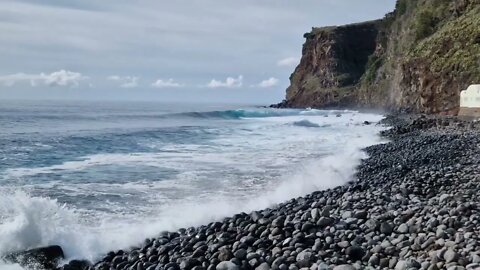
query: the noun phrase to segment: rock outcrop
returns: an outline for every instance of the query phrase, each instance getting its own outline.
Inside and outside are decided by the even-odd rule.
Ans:
[[[353,91],[352,87],[358,83],[364,73],[368,58],[375,50],[376,44],[376,37],[378,34],[378,21],[373,21],[360,24],[355,24],[338,27],[315,28],[309,33],[305,33],[306,42],[303,48],[303,54],[301,62],[291,77],[291,85],[287,90],[287,100],[289,106],[308,106],[312,107],[323,106],[335,106],[347,104],[353,102],[352,95]]]
[[[388,14],[381,20],[337,27],[314,28],[311,32],[305,34],[306,41],[303,47],[303,55],[300,63],[290,78],[291,84],[287,91],[286,99],[278,107],[313,107],[317,108],[340,107],[357,107],[386,109],[392,111],[405,111],[431,113],[455,113],[459,106],[459,93],[469,85],[480,82],[480,8],[480,0],[460,0],[456,1],[438,0],[398,0],[395,11]]]

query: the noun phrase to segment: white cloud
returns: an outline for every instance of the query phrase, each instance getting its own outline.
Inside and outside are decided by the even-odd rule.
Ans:
[[[207,87],[210,88],[237,88],[242,87],[243,83],[243,76],[239,74],[238,78],[228,77],[227,77],[225,81],[219,81],[215,79],[213,79],[208,83]]]
[[[125,88],[134,88],[138,87],[139,84],[138,83],[139,78],[137,77],[131,77],[127,78],[127,81],[121,84],[120,87]]]
[[[81,88],[91,82],[101,91],[81,91],[77,94],[73,91],[62,91],[64,97],[80,98],[90,96],[104,99],[117,98],[114,88],[120,88],[121,81],[105,81],[108,75],[130,75],[139,76],[138,87],[129,90],[138,90],[142,87],[152,88],[151,84],[158,79],[187,78],[189,83],[178,91],[156,91],[153,95],[146,89],[135,94],[138,99],[151,99],[150,95],[171,96],[178,100],[205,98],[202,91],[187,90],[191,86],[205,88],[212,78],[223,81],[229,76],[237,77],[241,73],[244,77],[243,87],[255,84],[269,77],[255,77],[274,67],[283,72],[274,75],[283,83],[292,67],[277,67],[277,62],[283,58],[300,55],[304,39],[301,35],[313,26],[336,25],[380,18],[394,8],[396,0],[365,0],[361,1],[343,0],[304,0],[300,6],[297,1],[262,1],[254,0],[232,1],[205,0],[188,2],[190,9],[185,9],[185,1],[164,1],[152,0],[138,1],[92,0],[72,1],[0,0],[0,58],[4,64],[0,66],[0,76],[22,71],[28,73],[52,72],[62,68],[87,74],[103,74],[80,82]],[[260,93],[252,88],[245,91],[241,96],[253,100],[269,97],[272,103],[285,97],[282,89]],[[25,87],[19,91],[9,91],[9,97],[44,98],[44,93],[33,87]],[[194,91],[192,95],[185,97],[185,91]],[[37,88],[46,86],[36,80]],[[247,83],[248,78],[258,78]],[[224,98],[228,99],[233,96],[229,94]],[[129,99],[132,93],[126,93]]]
[[[279,81],[277,78],[271,77],[271,78],[261,81],[259,84],[255,85],[251,86],[253,87],[268,88],[278,85]]]
[[[121,80],[121,77],[116,75],[112,75],[112,76],[107,77],[107,80],[117,81]]]
[[[152,84],[153,87],[160,88],[174,88],[183,87],[184,85],[180,83],[176,82],[172,79],[165,80],[159,79],[153,83]]]
[[[77,86],[81,80],[85,79],[87,78],[80,73],[63,70],[59,70],[61,71],[54,72],[48,75],[44,76],[45,83],[48,85],[55,86],[71,86],[69,85]]]
[[[120,83],[119,86],[122,88],[135,88],[139,86],[139,77],[133,76],[124,76],[112,75],[108,77],[107,76],[107,80],[114,81],[116,81]]]
[[[284,67],[293,67],[297,65],[300,61],[301,60],[297,57],[289,57],[282,59],[277,62],[277,66]]]
[[[25,82],[29,82],[32,87],[36,86],[40,83],[50,86],[78,86],[81,80],[89,79],[88,77],[81,74],[81,73],[64,70],[55,71],[49,74],[42,73],[38,74],[34,74],[18,73],[4,76],[0,76],[0,83],[2,83],[6,86],[12,86],[18,83]]]

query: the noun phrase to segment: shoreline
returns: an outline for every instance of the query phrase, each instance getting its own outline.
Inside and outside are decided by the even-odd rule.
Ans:
[[[369,146],[365,150],[369,157],[362,160],[351,183],[331,189],[317,191],[302,197],[291,199],[274,207],[249,213],[241,213],[207,225],[182,229],[177,232],[162,232],[156,239],[147,239],[142,246],[131,250],[110,252],[101,260],[92,266],[88,262],[74,261],[58,269],[66,270],[103,269],[167,270],[184,269],[201,270],[220,269],[332,269],[336,270],[363,269],[477,269],[480,265],[480,213],[478,197],[476,193],[479,180],[475,176],[480,170],[474,166],[480,159],[478,130],[474,123],[450,117],[401,116],[385,118],[381,123],[392,127],[380,133],[390,142]]]
[[[480,266],[480,254],[473,253],[480,248],[480,243],[477,239],[480,227],[480,213],[474,196],[478,182],[476,178],[470,179],[466,173],[475,170],[472,157],[479,158],[478,149],[471,147],[480,141],[475,128],[456,118],[414,117],[396,118],[388,117],[382,122],[393,127],[381,134],[392,141],[365,148],[369,158],[363,160],[357,171],[356,178],[351,184],[323,191],[317,191],[306,196],[290,200],[274,208],[257,211],[248,214],[242,213],[208,225],[182,230],[178,233],[163,233],[158,239],[145,241],[144,246],[127,253],[120,251],[109,254],[95,265],[94,269],[144,269],[148,270],[173,269],[309,269],[374,269],[378,268],[399,269],[473,269]],[[453,181],[458,174],[458,183]]]

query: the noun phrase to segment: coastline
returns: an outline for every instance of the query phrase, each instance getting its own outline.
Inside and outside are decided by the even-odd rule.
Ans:
[[[475,197],[478,180],[471,174],[477,170],[473,158],[478,158],[476,129],[455,118],[415,117],[388,117],[382,122],[393,127],[382,134],[392,140],[388,143],[367,147],[366,151],[370,157],[363,160],[357,172],[357,180],[347,185],[323,191],[316,191],[309,195],[291,200],[276,207],[246,214],[242,213],[215,223],[174,233],[163,233],[158,239],[145,241],[144,246],[126,253],[122,251],[111,253],[95,265],[95,269],[149,269],[300,269],[306,267],[312,269],[364,269],[369,268],[414,269],[473,269],[480,266],[480,256],[472,252],[479,249],[478,235],[480,226],[480,216]]]
[[[381,133],[390,142],[365,148],[369,157],[363,160],[357,170],[355,180],[349,184],[292,199],[275,207],[248,213],[241,213],[217,222],[195,228],[181,229],[177,232],[163,232],[155,239],[147,239],[142,246],[126,251],[113,251],[90,267],[87,262],[73,261],[59,269],[65,270],[88,269],[140,269],[144,270],[205,269],[336,269],[477,269],[480,265],[480,212],[477,192],[479,180],[475,177],[480,171],[475,165],[480,159],[478,131],[476,124],[451,117],[402,116],[385,118],[382,122],[392,128]]]

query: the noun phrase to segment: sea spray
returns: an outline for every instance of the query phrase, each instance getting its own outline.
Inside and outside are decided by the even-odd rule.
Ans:
[[[10,264],[6,262],[4,262],[0,260],[0,269],[3,270],[24,270],[20,265],[16,264]]]
[[[73,253],[79,252],[78,248],[83,242],[82,238],[88,238],[88,234],[82,237],[81,233],[84,228],[80,226],[78,217],[74,211],[59,203],[53,199],[38,197],[33,197],[22,191],[16,191],[8,194],[4,193],[0,195],[0,254],[6,254],[10,252],[19,251],[47,245],[54,243],[59,244],[68,248]]]
[[[292,198],[301,196],[311,192],[345,184],[352,179],[355,168],[365,155],[361,148],[379,142],[378,136],[366,136],[351,140],[345,147],[336,153],[317,160],[310,161],[297,168],[291,168],[297,172],[287,176],[275,186],[261,194],[247,198],[233,200],[225,196],[220,195],[209,200],[189,201],[180,204],[164,206],[157,217],[143,217],[141,221],[127,221],[110,223],[102,221],[95,225],[85,222],[79,214],[54,200],[46,198],[32,197],[22,192],[16,192],[12,195],[4,194],[1,198],[0,216],[11,216],[0,225],[0,241],[1,253],[55,244],[61,245],[65,250],[67,258],[86,258],[92,260],[109,251],[121,248],[127,248],[140,243],[143,239],[157,235],[161,230],[175,230],[182,227],[204,224],[240,212],[247,212],[265,208]]]
[[[112,130],[110,122],[116,115],[97,118],[88,123],[88,127],[69,119],[63,132],[45,134],[25,133],[26,140],[19,140],[15,130],[0,139],[7,148],[0,149],[8,162],[0,165],[0,253],[56,244],[63,246],[68,259],[95,259],[111,250],[126,249],[139,244],[146,238],[155,236],[162,231],[203,224],[235,214],[265,208],[314,191],[344,184],[351,180],[355,169],[364,155],[360,148],[379,142],[377,134],[382,128],[377,126],[362,126],[363,121],[376,122],[382,118],[378,115],[342,111],[342,117],[335,117],[337,112],[313,110],[279,110],[250,109],[219,112],[224,115],[237,114],[233,117],[218,116],[198,117],[187,116],[188,112],[165,122],[172,114],[159,119],[150,115],[145,119],[134,110],[132,124],[123,112],[119,120],[123,126],[120,130]],[[54,121],[42,119],[48,133],[50,125],[57,130],[60,116]],[[294,125],[303,120],[311,126],[317,125],[321,128]],[[180,120],[186,118],[195,118],[195,122]],[[107,121],[105,128],[97,122]],[[37,145],[49,145],[48,149]],[[91,127],[98,128],[92,133]]]

